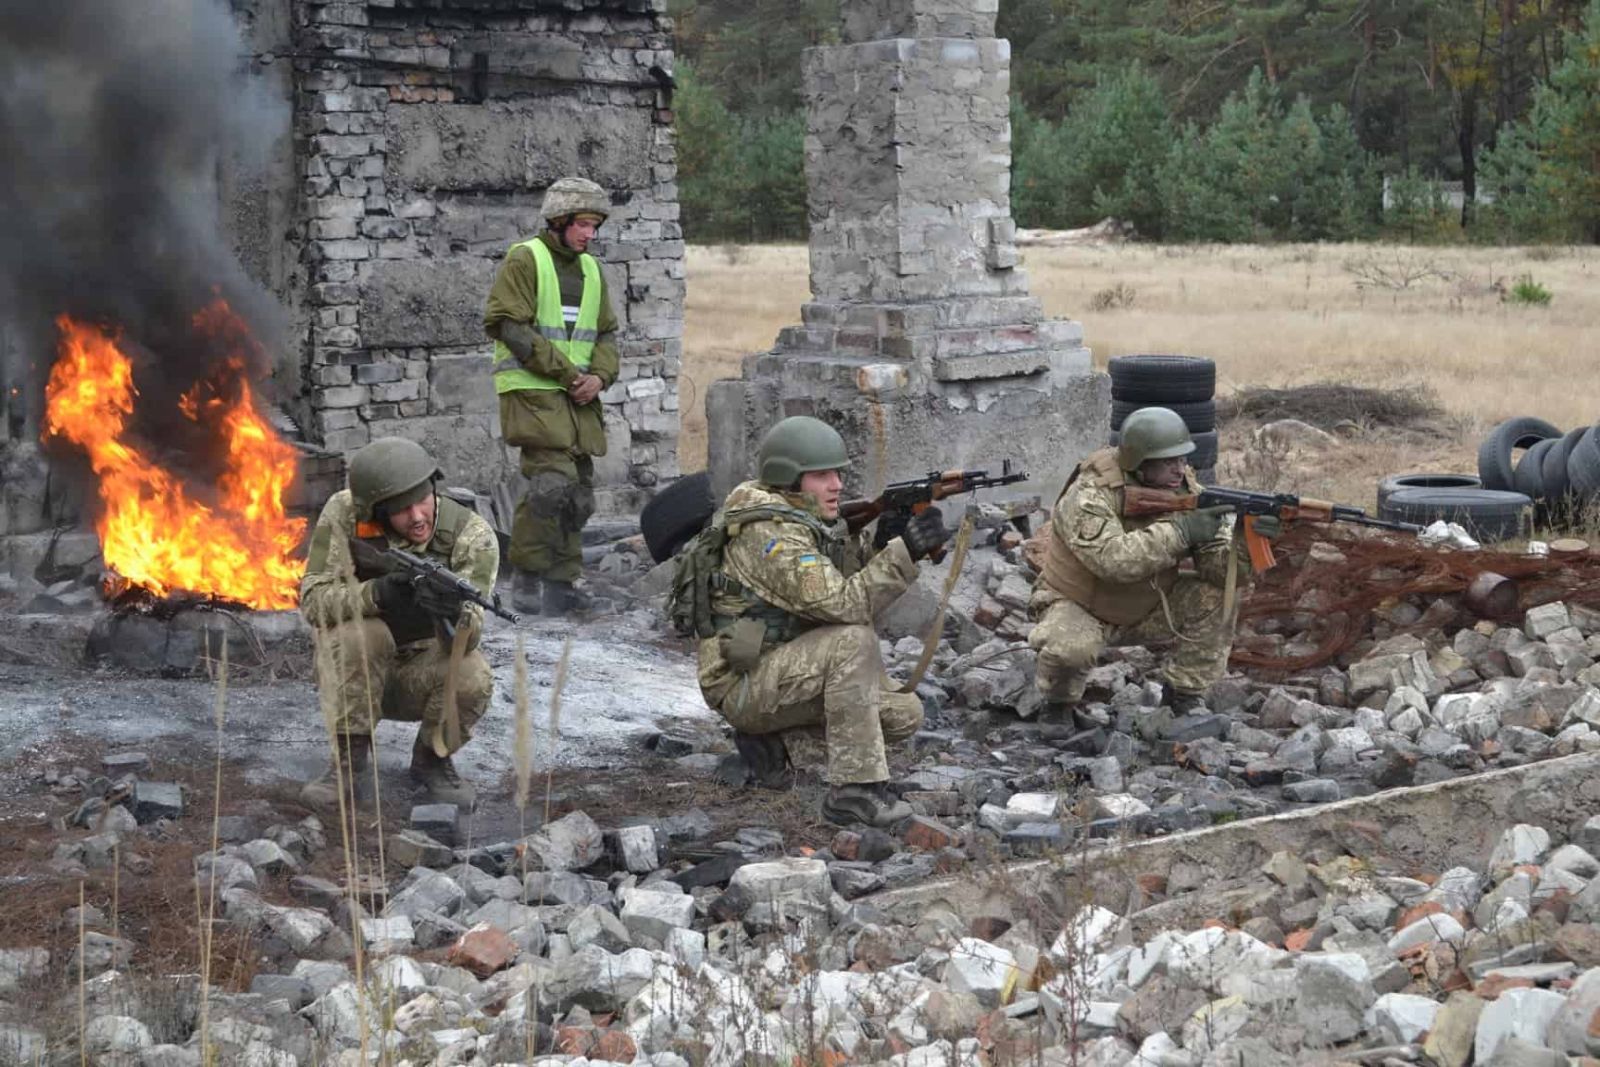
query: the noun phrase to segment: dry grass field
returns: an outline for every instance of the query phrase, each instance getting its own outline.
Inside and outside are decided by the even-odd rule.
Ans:
[[[1324,381],[1406,392],[1431,391],[1444,415],[1410,431],[1365,426],[1341,442],[1336,454],[1294,455],[1280,475],[1301,488],[1369,504],[1375,475],[1403,470],[1469,470],[1481,431],[1509,415],[1536,414],[1563,428],[1600,420],[1600,250],[1589,248],[1521,249],[1417,248],[1376,245],[1200,246],[1102,245],[1025,249],[1025,266],[1048,314],[1082,320],[1098,366],[1114,355],[1136,352],[1178,352],[1212,357],[1218,363],[1219,395],[1254,386],[1284,387]],[[707,382],[738,373],[740,357],[769,347],[780,327],[798,322],[798,307],[808,296],[806,251],[801,246],[715,246],[689,249],[682,443],[685,470],[704,464],[703,396]],[[1548,306],[1519,305],[1505,297],[1527,275],[1554,295]],[[1250,426],[1225,426],[1224,467],[1246,461]]]

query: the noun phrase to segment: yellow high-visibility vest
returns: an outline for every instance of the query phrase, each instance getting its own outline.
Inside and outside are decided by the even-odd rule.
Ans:
[[[527,248],[533,256],[536,268],[537,303],[534,330],[550,342],[555,350],[581,371],[589,370],[596,340],[602,283],[597,261],[586,253],[579,253],[578,259],[583,275],[582,297],[576,310],[563,305],[558,278],[550,251],[543,241],[535,238],[514,246]],[[527,370],[504,343],[497,340],[494,349],[494,381],[497,394],[526,389],[557,391],[563,388],[562,384]]]

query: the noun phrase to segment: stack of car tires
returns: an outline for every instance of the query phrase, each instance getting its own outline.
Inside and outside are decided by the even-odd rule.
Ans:
[[[1112,402],[1109,444],[1120,444],[1120,430],[1127,416],[1140,408],[1157,406],[1171,409],[1183,418],[1192,435],[1196,448],[1189,460],[1203,483],[1213,481],[1218,449],[1215,395],[1216,374],[1214,361],[1203,357],[1157,354],[1117,356],[1109,361],[1108,370],[1112,383]]]
[[[1519,492],[1536,502],[1543,518],[1555,525],[1572,520],[1600,501],[1600,426],[1583,426],[1564,432],[1540,418],[1524,416],[1506,420],[1493,428],[1481,444],[1478,453],[1479,475],[1486,488]]]

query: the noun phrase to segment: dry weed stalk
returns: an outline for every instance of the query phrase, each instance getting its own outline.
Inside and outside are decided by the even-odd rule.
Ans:
[[[86,971],[85,894],[85,883],[80,879],[79,888],[78,921],[78,1032],[81,1067],[87,1067],[86,1018]]]
[[[223,731],[226,715],[228,676],[228,642],[223,640],[217,674],[214,720],[216,737],[213,783],[213,806],[210,845],[210,864],[206,881],[208,898],[202,915],[200,997],[200,1049],[203,1062],[209,1062],[212,1056],[209,1038],[209,992],[211,987],[216,909],[216,855],[220,845],[220,811],[222,791]]]
[[[560,716],[563,690],[567,680],[573,638],[569,635],[564,641],[561,653],[557,663],[552,688],[549,725],[550,731],[550,753],[547,775],[543,819],[546,824],[549,820],[555,756],[558,747],[560,727]]]

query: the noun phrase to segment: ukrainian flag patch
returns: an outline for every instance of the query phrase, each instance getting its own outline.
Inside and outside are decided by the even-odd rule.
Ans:
[[[799,567],[809,567],[818,566],[821,562],[818,556],[811,554],[805,554],[798,557],[798,563]]]
[[[765,558],[772,558],[779,554],[779,541],[776,537],[767,542],[762,551]]]

